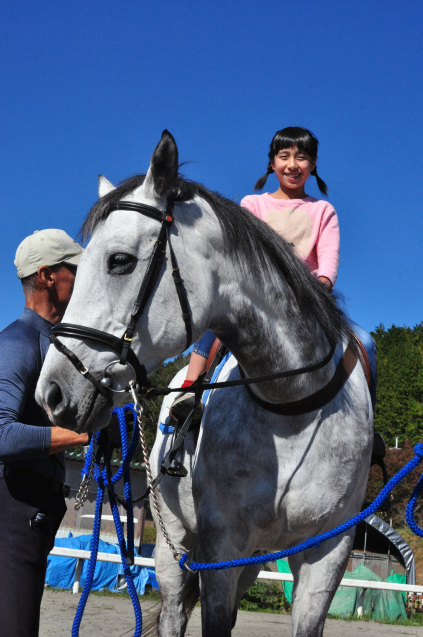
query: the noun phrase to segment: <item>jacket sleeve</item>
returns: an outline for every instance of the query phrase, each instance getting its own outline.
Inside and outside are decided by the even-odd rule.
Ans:
[[[36,347],[36,342],[32,342],[23,335],[18,333],[12,338],[6,337],[0,338],[0,461],[4,462],[48,454],[51,440],[51,427],[35,426],[22,422],[24,411],[29,401],[37,408],[34,398],[35,389],[41,367],[40,354]]]

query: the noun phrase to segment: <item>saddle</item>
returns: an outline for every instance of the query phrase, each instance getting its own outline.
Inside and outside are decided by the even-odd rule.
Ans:
[[[370,391],[374,382],[374,381],[370,366],[369,358],[366,350],[362,342],[354,331],[350,330],[350,334],[354,341],[358,347],[358,354],[360,362],[364,371],[368,386]]]

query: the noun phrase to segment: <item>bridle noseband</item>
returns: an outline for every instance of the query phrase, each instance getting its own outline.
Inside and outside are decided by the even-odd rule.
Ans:
[[[165,257],[167,244],[168,245],[172,264],[172,274],[181,308],[187,336],[186,349],[192,342],[192,333],[191,314],[185,288],[179,270],[175,254],[170,241],[170,228],[173,221],[173,200],[169,200],[166,211],[144,204],[127,201],[119,201],[112,203],[108,206],[108,213],[118,210],[125,210],[137,212],[161,222],[159,234],[157,239],[131,313],[130,319],[124,334],[120,338],[103,331],[76,324],[62,323],[54,326],[51,331],[50,339],[59,351],[67,357],[77,370],[81,374],[93,384],[97,391],[107,399],[110,405],[114,404],[110,392],[124,392],[128,390],[127,386],[123,388],[113,386],[112,374],[107,375],[108,368],[115,364],[126,367],[135,374],[133,379],[141,386],[147,381],[147,373],[145,367],[139,361],[131,347],[137,322],[147,304],[152,293]],[[119,358],[109,363],[103,371],[103,378],[99,381],[92,375],[79,358],[56,337],[63,336],[88,341],[105,346],[118,354]]]

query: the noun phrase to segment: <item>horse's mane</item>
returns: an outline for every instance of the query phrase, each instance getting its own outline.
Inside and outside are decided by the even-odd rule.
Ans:
[[[237,259],[242,270],[248,263],[248,271],[252,270],[260,276],[273,277],[279,273],[285,280],[292,292],[302,315],[316,321],[322,328],[330,344],[334,345],[339,341],[340,335],[348,334],[348,320],[339,305],[336,295],[329,294],[321,283],[312,275],[307,267],[295,254],[291,246],[266,224],[238,205],[217,193],[209,190],[201,184],[179,177],[173,191],[174,202],[187,202],[197,196],[205,200],[212,208],[221,226],[227,252]],[[146,175],[136,175],[119,183],[117,187],[98,201],[89,211],[80,231],[83,240],[87,239],[102,220],[106,219],[109,213],[109,204],[116,202],[143,183]]]

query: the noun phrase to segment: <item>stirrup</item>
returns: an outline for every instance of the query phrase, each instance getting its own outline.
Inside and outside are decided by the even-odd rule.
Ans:
[[[169,414],[173,420],[177,421],[186,419],[189,414],[195,405],[195,395],[192,391],[187,393],[178,395],[169,410]],[[201,421],[204,408],[204,404],[201,400],[197,405],[192,416],[192,425],[198,425]]]

